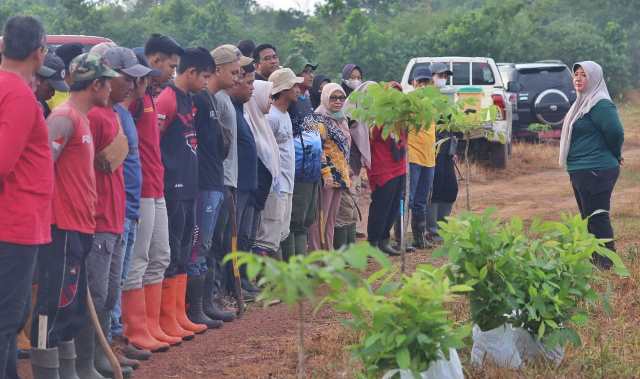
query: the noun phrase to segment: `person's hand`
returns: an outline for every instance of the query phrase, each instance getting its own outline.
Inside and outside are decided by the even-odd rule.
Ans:
[[[621,158],[619,162],[620,166],[624,166],[624,158]]]
[[[455,164],[457,164],[459,160],[459,158],[457,154],[453,155],[452,159]]]

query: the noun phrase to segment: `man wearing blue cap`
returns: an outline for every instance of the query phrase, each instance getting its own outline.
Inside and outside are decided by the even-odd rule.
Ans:
[[[45,119],[52,112],[47,103],[56,93],[56,91],[63,92],[69,92],[69,88],[64,79],[66,75],[65,65],[61,58],[52,53],[48,53],[45,57],[44,64],[36,74],[37,84],[35,92],[36,97],[42,106]]]

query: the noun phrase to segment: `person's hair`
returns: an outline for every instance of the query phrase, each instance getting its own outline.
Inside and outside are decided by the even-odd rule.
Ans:
[[[78,81],[73,83],[69,86],[70,90],[70,92],[80,92],[85,90],[89,88],[93,83],[96,79],[92,79],[90,80],[86,80]],[[108,79],[104,77],[102,77],[97,79],[99,82],[101,86],[106,84],[105,83]]]
[[[21,61],[26,59],[36,50],[43,47],[43,40],[46,36],[44,28],[41,22],[36,18],[29,16],[13,16],[7,20],[4,27],[3,36],[3,56],[7,58]]]
[[[244,56],[248,57],[252,57],[253,52],[256,46],[253,40],[242,40],[237,43],[238,50],[239,49]]]
[[[173,54],[180,56],[184,53],[184,49],[171,37],[156,33],[153,33],[145,45],[144,50],[145,55],[148,56],[158,53],[164,54],[168,56],[175,55]]]
[[[260,62],[260,52],[266,49],[273,49],[277,54],[277,49],[273,45],[266,43],[265,44],[261,44],[256,47],[253,52],[253,57],[255,62],[258,63]]]
[[[177,73],[182,74],[191,68],[195,68],[196,72],[211,72],[215,71],[215,63],[209,51],[201,47],[195,48],[187,48],[181,56],[177,69]]]
[[[271,97],[273,101],[277,101],[282,95],[282,93],[285,91],[281,91],[275,94],[271,95]]]
[[[55,54],[60,57],[63,61],[65,65],[65,69],[68,70],[71,61],[76,57],[82,54],[84,51],[82,44],[78,43],[67,43],[69,44],[64,44],[57,47],[55,51]]]
[[[253,63],[250,63],[250,64],[243,66],[242,69],[243,70],[245,74],[254,72],[256,71],[255,66]]]

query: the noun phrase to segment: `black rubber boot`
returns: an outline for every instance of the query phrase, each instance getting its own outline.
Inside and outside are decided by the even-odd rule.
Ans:
[[[31,360],[33,379],[60,379],[59,372],[60,365],[59,364],[59,355],[58,348],[42,349],[31,349]]]
[[[72,340],[68,341],[63,341],[58,344],[59,364],[59,375],[60,379],[80,379],[76,371],[76,365],[75,367],[77,357],[75,347],[75,342]]]
[[[214,295],[217,293],[214,278],[214,269],[209,269],[206,275],[204,288],[203,301],[203,311],[211,320],[220,320],[224,322],[230,322],[235,320],[235,314],[231,312],[225,311],[218,306]]]
[[[210,329],[214,329],[222,327],[224,321],[218,320],[213,320],[206,315],[203,310],[203,301],[205,278],[202,274],[197,276],[189,276],[187,284],[187,297],[189,304],[187,315],[191,321],[197,324],[204,324]]]
[[[426,247],[424,235],[425,233],[426,224],[425,220],[420,217],[412,215],[411,222],[412,231],[413,239],[413,246],[417,249],[423,249]]]
[[[85,327],[81,329],[75,339],[77,357],[76,362],[76,372],[81,379],[106,379],[96,370],[95,363],[96,336],[95,331],[90,321]]]
[[[400,252],[399,252],[392,247],[391,246],[390,241],[391,240],[388,239],[381,241],[378,244],[378,248],[383,252],[388,255],[393,256],[397,256],[401,255]]]
[[[105,377],[110,378],[114,378],[114,373],[110,362],[105,351],[99,343],[96,335],[95,340],[95,355],[94,362],[96,370]],[[103,333],[106,333],[111,323],[111,313],[108,311],[99,311],[98,316]],[[125,379],[131,377],[133,370],[130,366],[121,366],[122,375]]]
[[[333,246],[335,250],[338,250],[344,247],[348,244],[347,237],[347,226],[341,226],[339,227],[335,227],[334,230],[334,235]]]
[[[262,291],[257,287],[249,280],[245,278],[241,278],[241,288],[245,290],[246,291],[251,292],[257,295]]]

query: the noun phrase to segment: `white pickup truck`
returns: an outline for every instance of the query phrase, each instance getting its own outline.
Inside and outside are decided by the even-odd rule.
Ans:
[[[474,91],[480,95],[481,101],[480,107],[497,106],[499,110],[497,120],[473,134],[470,148],[476,157],[488,159],[495,168],[505,168],[510,157],[512,108],[506,95],[505,85],[493,59],[484,57],[421,57],[411,59],[407,65],[401,83],[404,93],[414,90],[411,84],[416,67],[427,66],[434,62],[440,62],[448,65],[453,74],[449,80],[448,85],[454,88],[457,92]],[[506,144],[501,143],[495,136],[502,133],[506,139]]]

